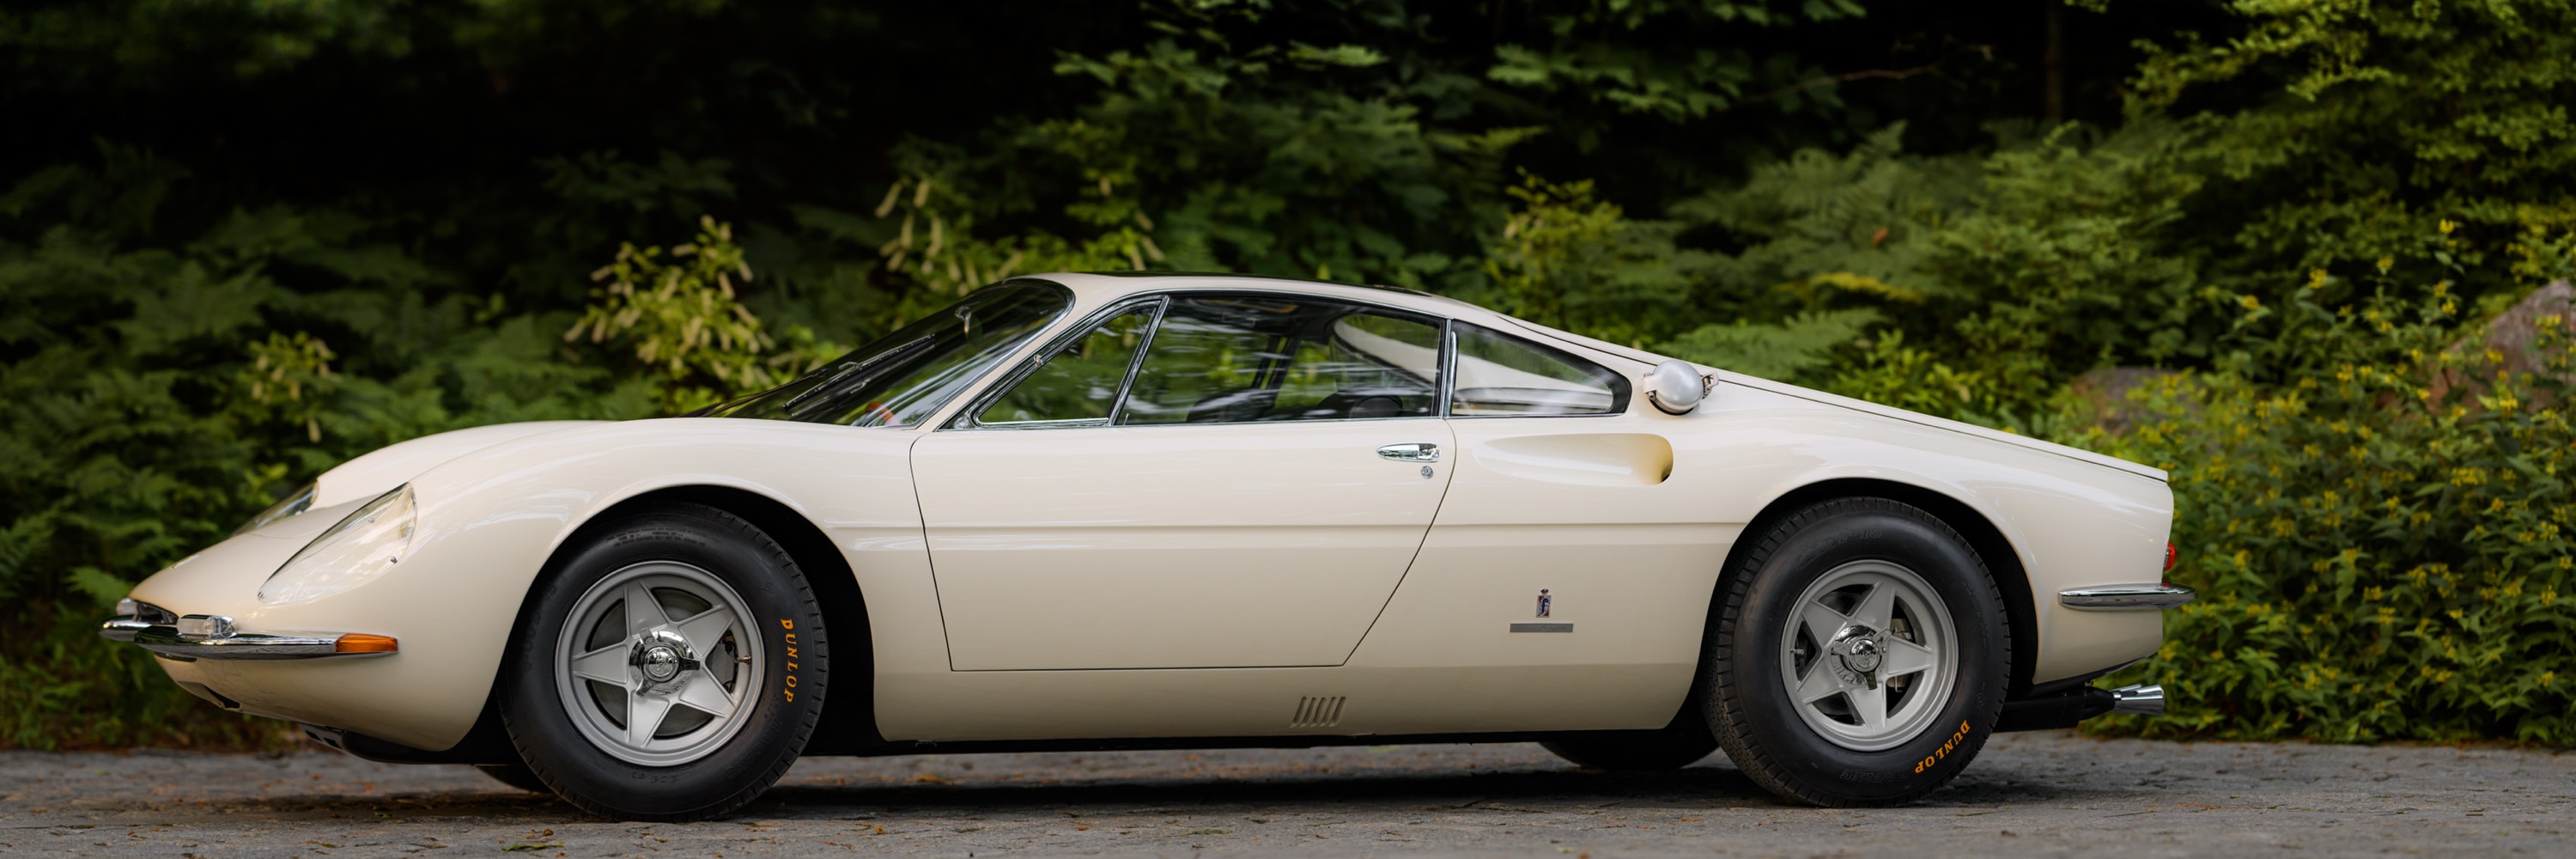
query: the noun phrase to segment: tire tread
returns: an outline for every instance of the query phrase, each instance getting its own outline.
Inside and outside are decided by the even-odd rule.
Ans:
[[[823,659],[809,661],[810,672],[825,679],[814,685],[813,706],[805,707],[784,754],[767,771],[735,791],[697,807],[674,812],[642,813],[614,808],[591,797],[555,790],[558,797],[590,814],[614,820],[668,822],[699,820],[720,816],[752,802],[774,785],[792,766],[818,726],[823,702],[828,694],[828,628],[819,648],[809,645]],[[699,503],[672,501],[640,509],[603,524],[611,530],[629,521],[669,516],[690,518],[718,527],[758,548],[790,576],[794,598],[815,617],[824,617],[822,607],[804,573],[784,547],[748,520],[723,509]],[[527,746],[526,733],[514,728],[508,707],[501,708],[505,731],[530,772],[550,787],[559,783]]]
[[[1888,800],[1860,802],[1799,787],[1784,763],[1753,740],[1745,709],[1738,705],[1738,678],[1724,668],[1732,655],[1737,617],[1756,574],[1783,544],[1818,520],[1849,512],[1890,513],[1933,526],[1976,560],[1977,583],[1998,607],[2003,599],[1991,572],[1970,541],[1938,516],[1913,505],[1879,497],[1849,497],[1815,502],[1772,521],[1756,543],[1724,575],[1708,634],[1707,707],[1707,715],[1720,749],[1740,771],[1771,793],[1805,804],[1823,807],[1884,806],[1914,801],[1944,785],[1946,778]],[[1997,632],[2006,677],[2011,677],[2011,628],[2007,621]],[[1991,728],[1970,732],[1961,750],[1971,760],[1992,732]]]

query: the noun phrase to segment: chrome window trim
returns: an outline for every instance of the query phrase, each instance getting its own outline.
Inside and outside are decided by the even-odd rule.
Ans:
[[[1027,430],[1112,425],[1144,354],[1159,326],[1169,302],[1167,293],[1128,296],[1086,315],[1032,353],[970,400],[967,406],[940,430]],[[1116,317],[1149,305],[1154,306],[1153,315],[1114,397],[1109,418],[985,423],[977,417],[1045,364],[1047,359]]]
[[[1438,417],[1444,420],[1451,419],[1456,379],[1457,339],[1459,320],[1444,317],[1441,336],[1440,375]]]
[[[1446,419],[1450,381],[1455,356],[1446,339],[1459,322],[1455,318],[1410,307],[1341,296],[1282,289],[1196,287],[1133,293],[1086,315],[978,393],[958,415],[936,427],[938,431],[1035,431],[1102,427],[1135,428],[1169,426],[1287,425]],[[1349,418],[1225,423],[1131,424],[1118,421],[1143,362],[1174,300],[1196,297],[1229,295],[1284,296],[1330,302],[1375,311],[1388,316],[1436,323],[1443,335],[1440,360],[1439,407],[1436,414],[1369,418]],[[976,417],[1044,363],[1045,358],[1119,314],[1150,303],[1158,307],[1121,383],[1108,420],[985,423]],[[1558,415],[1550,417],[1596,417],[1601,415]]]
[[[1375,315],[1404,320],[1433,322],[1444,334],[1454,319],[1442,315],[1404,307],[1335,296],[1285,290],[1201,288],[1172,290],[1158,294],[1174,301],[1198,297],[1222,297],[1232,295],[1286,295],[1380,312]],[[1187,423],[1133,424],[1122,420],[1127,396],[1153,343],[1150,336],[1137,354],[1111,417],[1111,426],[1126,427],[1193,425]],[[1443,415],[1437,413],[1428,415],[1407,415],[1379,418],[1300,419],[1269,421],[1239,421],[1193,424],[1199,426],[1246,424],[1279,425],[1440,419]],[[1447,384],[1444,365],[1434,370],[1443,374],[1433,385],[1437,397]],[[1170,305],[1168,301],[1155,321],[1154,332],[1158,334],[1161,320],[1169,315]],[[1445,361],[1445,350],[1435,361]]]
[[[1119,426],[1118,419],[1126,404],[1135,381],[1169,311],[1173,300],[1169,293],[1152,296],[1158,304],[1155,312],[1137,346],[1110,406],[1107,415],[1100,423],[1104,426]]]

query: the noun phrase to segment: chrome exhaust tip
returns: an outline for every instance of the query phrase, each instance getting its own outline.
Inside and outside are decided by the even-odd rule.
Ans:
[[[2111,712],[2149,715],[2161,715],[2165,709],[2165,694],[2160,684],[2135,684],[2109,690],[2115,701]]]

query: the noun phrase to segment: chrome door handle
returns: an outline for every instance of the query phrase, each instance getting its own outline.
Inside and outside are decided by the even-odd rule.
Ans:
[[[1440,457],[1437,444],[1425,442],[1413,442],[1383,445],[1377,449],[1377,454],[1385,459],[1415,462],[1437,462]]]

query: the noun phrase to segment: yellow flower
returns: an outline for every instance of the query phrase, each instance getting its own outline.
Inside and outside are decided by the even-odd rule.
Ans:
[[[2376,266],[2383,275],[2390,271],[2393,267],[2394,263],[2393,257],[2383,257],[2377,261]]]
[[[2447,219],[2441,219],[2438,223],[2438,228],[2441,234],[2446,235],[2453,233],[2457,226],[2456,223]]]
[[[2251,311],[2260,309],[2260,301],[2254,296],[2249,294],[2241,296],[2239,302],[2246,310]]]
[[[2310,275],[2309,284],[2310,288],[2321,287],[2329,280],[2329,274],[2324,268],[2318,268],[2311,271]]]

